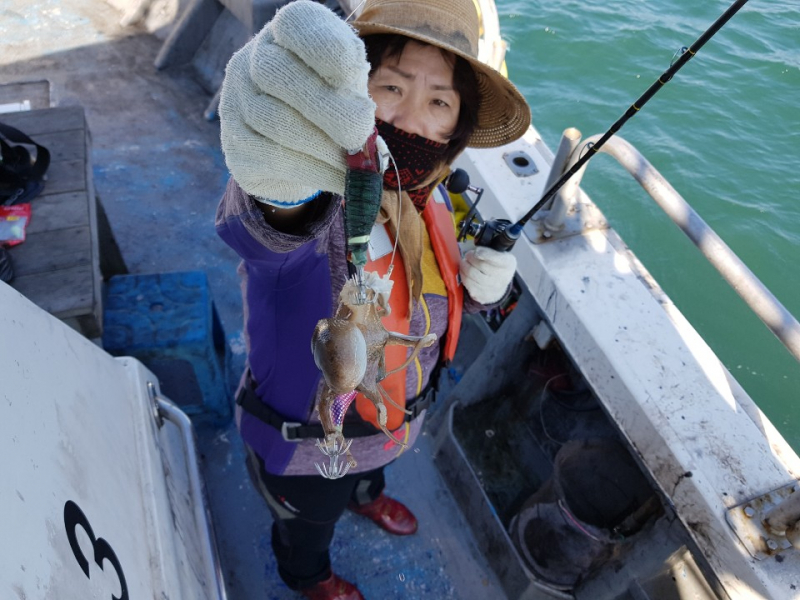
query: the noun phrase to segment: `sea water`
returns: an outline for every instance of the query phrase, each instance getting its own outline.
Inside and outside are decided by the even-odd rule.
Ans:
[[[750,0],[618,134],[636,146],[796,318],[800,316],[800,3],[795,0]],[[531,104],[534,124],[553,151],[564,128],[577,127],[585,137],[606,131],[668,67],[679,48],[691,45],[731,4],[724,1],[663,0],[655,3],[638,0],[496,0],[502,33],[509,46],[506,58],[509,74]],[[600,154],[591,163],[583,180],[583,188],[713,350],[794,448],[800,453],[800,365],[655,203],[611,157]]]

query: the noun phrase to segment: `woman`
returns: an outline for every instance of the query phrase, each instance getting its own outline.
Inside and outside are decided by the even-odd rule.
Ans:
[[[500,146],[521,136],[531,121],[525,100],[504,77],[476,61],[478,22],[473,0],[368,0],[353,29],[317,3],[300,1],[289,4],[228,62],[220,103],[222,145],[232,177],[217,213],[218,234],[241,255],[249,368],[238,396],[241,433],[248,449],[251,474],[274,515],[272,543],[282,580],[309,598],[342,599],[363,597],[354,585],[332,574],[328,551],[336,522],[346,508],[369,518],[394,535],[415,533],[418,521],[406,507],[384,494],[383,468],[416,439],[432,394],[428,387],[435,366],[455,353],[462,308],[473,312],[503,300],[515,271],[514,256],[481,248],[460,257],[447,201],[438,187],[456,156],[468,145],[478,147]],[[360,150],[378,129],[396,164],[385,170],[381,210],[373,229],[367,271],[384,275],[392,264],[391,316],[383,321],[388,330],[420,336],[435,332],[438,341],[422,351],[412,365],[381,382],[393,400],[410,411],[411,416],[389,405],[387,426],[402,445],[393,442],[377,429],[375,408],[359,396],[344,430],[359,465],[341,479],[320,478],[314,465],[325,458],[314,443],[323,436],[314,411],[322,380],[308,346],[318,320],[332,316],[348,274],[343,217],[343,200],[347,151]],[[387,370],[404,362],[406,348],[387,348]]]

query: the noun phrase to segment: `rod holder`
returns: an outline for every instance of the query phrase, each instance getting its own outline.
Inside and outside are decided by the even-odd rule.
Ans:
[[[564,228],[566,218],[574,204],[583,175],[589,163],[587,162],[565,182],[552,201],[548,215],[544,219],[545,228],[551,231],[559,231]],[[576,129],[570,128],[564,132],[563,142],[569,132],[577,137],[570,138],[567,143],[570,150],[567,163],[563,169],[562,173],[572,168],[578,161],[584,152],[588,152],[587,144],[581,144],[580,132]]]
[[[570,157],[580,142],[582,134],[577,128],[571,127],[564,130],[552,164],[551,169],[545,184],[544,191],[549,190],[556,181],[562,176],[566,169]]]

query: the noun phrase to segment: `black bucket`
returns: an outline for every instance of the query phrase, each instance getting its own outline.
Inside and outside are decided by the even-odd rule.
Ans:
[[[620,542],[640,529],[642,524],[658,507],[653,490],[625,447],[613,439],[569,441],[556,453],[553,476],[528,499],[510,524],[510,535],[527,567],[536,578],[558,589],[570,590],[616,555]]]

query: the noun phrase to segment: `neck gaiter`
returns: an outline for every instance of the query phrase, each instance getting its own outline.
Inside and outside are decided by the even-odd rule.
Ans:
[[[394,190],[398,189],[398,171],[400,179],[399,183],[402,191],[407,192],[417,210],[423,212],[431,192],[437,181],[428,181],[442,165],[442,158],[447,148],[447,143],[436,142],[415,134],[411,134],[376,118],[376,124],[379,134],[387,144],[397,168],[390,164],[384,174],[384,187]]]

